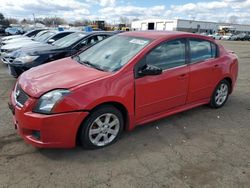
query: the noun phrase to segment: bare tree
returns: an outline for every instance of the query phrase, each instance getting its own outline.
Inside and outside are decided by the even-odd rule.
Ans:
[[[91,24],[91,21],[86,19],[82,19],[84,20],[76,20],[72,25],[76,27],[82,26],[86,26]]]
[[[127,25],[129,23],[129,19],[126,17],[120,17],[120,23],[123,24]]]
[[[24,24],[32,24],[34,22],[32,20],[28,19],[23,18],[25,19],[21,20],[21,22],[19,23]]]
[[[46,17],[41,21],[47,26],[55,26],[62,25],[67,23],[66,20],[62,19],[64,18],[54,17]]]
[[[7,20],[9,24],[18,24],[19,22],[17,19],[13,18],[8,18],[5,20]]]

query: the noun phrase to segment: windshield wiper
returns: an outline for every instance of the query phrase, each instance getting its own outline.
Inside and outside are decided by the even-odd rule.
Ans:
[[[97,65],[93,64],[86,60],[82,61],[78,55],[77,55],[74,57],[76,61],[77,61],[81,64],[88,65],[86,66],[92,67],[98,70],[103,71],[105,71]]]

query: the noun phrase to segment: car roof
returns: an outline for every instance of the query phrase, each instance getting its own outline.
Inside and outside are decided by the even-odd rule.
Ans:
[[[130,32],[125,32],[118,35],[121,35],[137,37],[141,37],[151,39],[163,39],[173,37],[194,37],[208,39],[210,40],[210,38],[206,36],[203,36],[199,34],[190,33],[186,32],[172,31],[134,31]]]
[[[116,34],[114,32],[110,31],[93,31],[89,32],[82,32],[87,35],[91,35],[104,34],[110,34],[111,35]]]

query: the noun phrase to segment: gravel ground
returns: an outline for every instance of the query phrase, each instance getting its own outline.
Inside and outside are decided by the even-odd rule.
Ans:
[[[236,90],[229,99],[225,107],[217,110],[204,106],[163,119],[138,128],[131,132],[124,133],[123,137],[116,144],[101,150],[88,151],[78,148],[67,150],[59,150],[37,149],[23,142],[16,133],[13,126],[10,112],[7,107],[8,96],[15,80],[8,75],[7,67],[0,62],[0,183],[0,187],[120,187],[140,187],[144,188],[151,187],[178,187],[182,188],[189,187],[207,187],[246,188],[250,187],[250,62],[250,42],[222,42],[227,48],[233,50],[238,54],[240,62],[239,77]]]

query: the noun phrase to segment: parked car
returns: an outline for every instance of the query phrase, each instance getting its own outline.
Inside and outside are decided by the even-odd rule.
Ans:
[[[59,39],[69,34],[73,33],[73,31],[62,32],[58,33],[60,32],[53,30],[50,30],[46,31],[42,31],[36,35],[37,36],[31,39],[30,38],[20,39],[14,39],[10,41],[7,41],[8,43],[5,42],[5,45],[2,46],[0,50],[1,54],[0,54],[2,58],[8,57],[10,54],[10,53],[23,47],[33,47],[40,46],[42,42],[43,43],[53,43],[54,41]],[[3,62],[6,63],[5,59],[3,59]]]
[[[237,35],[237,39],[235,40],[248,41],[250,40],[250,36],[245,33],[242,33]]]
[[[2,58],[4,57],[8,54],[16,50],[21,48],[22,46],[29,45],[30,43],[34,44],[35,42],[38,43],[40,42],[36,42],[36,38],[37,39],[42,35],[48,32],[49,31],[40,31],[35,37],[29,38],[28,37],[12,39],[11,40],[3,41],[1,42],[0,53],[0,57]]]
[[[214,108],[219,108],[223,106],[232,92],[237,78],[238,64],[237,56],[229,51],[209,37],[189,33],[169,32],[125,32],[102,41],[74,56],[62,59],[31,69],[20,76],[11,94],[9,106],[13,114],[14,124],[22,138],[29,143],[37,147],[52,148],[65,148],[74,147],[78,141],[86,148],[99,148],[110,145],[116,141],[124,130],[131,130],[136,126],[140,125],[183,111],[202,105],[207,104]]]
[[[56,41],[64,37],[73,33],[75,32],[73,31],[66,31],[60,32],[54,31],[52,32],[47,32],[44,34],[38,37],[36,37],[34,42],[23,43],[19,44],[19,48],[20,46],[24,49],[27,48],[31,49],[35,49],[44,48],[44,45],[49,44],[51,44]],[[3,63],[8,64],[13,62],[14,60],[15,55],[19,53],[18,52],[14,52],[18,46],[15,43],[11,45],[6,45],[0,49],[2,50],[2,51],[7,49],[8,51],[8,53],[7,54],[5,50],[5,53],[3,52],[1,59]]]
[[[37,29],[29,31],[22,35],[17,35],[7,36],[0,39],[2,44],[3,41],[8,41],[13,39],[22,38],[33,37],[37,35],[35,34],[37,34],[41,31],[47,30],[45,29]]]
[[[220,33],[217,33],[208,35],[210,37],[216,40],[221,40],[222,39],[222,35],[218,34]]]
[[[237,38],[237,36],[232,34],[227,34],[222,36],[222,40],[236,40]]]
[[[41,44],[37,46],[30,46],[17,51],[10,54],[9,55],[7,60],[3,59],[3,61],[8,61],[8,65],[10,70],[10,74],[15,77],[17,77],[25,71],[29,69],[48,62],[62,58],[70,56],[76,53],[83,48],[94,44],[114,34],[111,32],[92,32],[90,33],[78,32],[69,35],[56,41],[52,45],[46,44]]]
[[[20,27],[9,27],[5,29],[5,33],[8,35],[12,35],[23,34],[24,32],[22,28]]]
[[[9,44],[14,44],[14,45],[18,43],[23,43],[35,41],[39,41],[42,36],[43,36],[43,37],[52,35],[58,32],[55,30],[45,30],[40,32],[37,35],[31,38],[30,37],[26,37],[16,38],[9,40],[2,41],[2,46]]]

